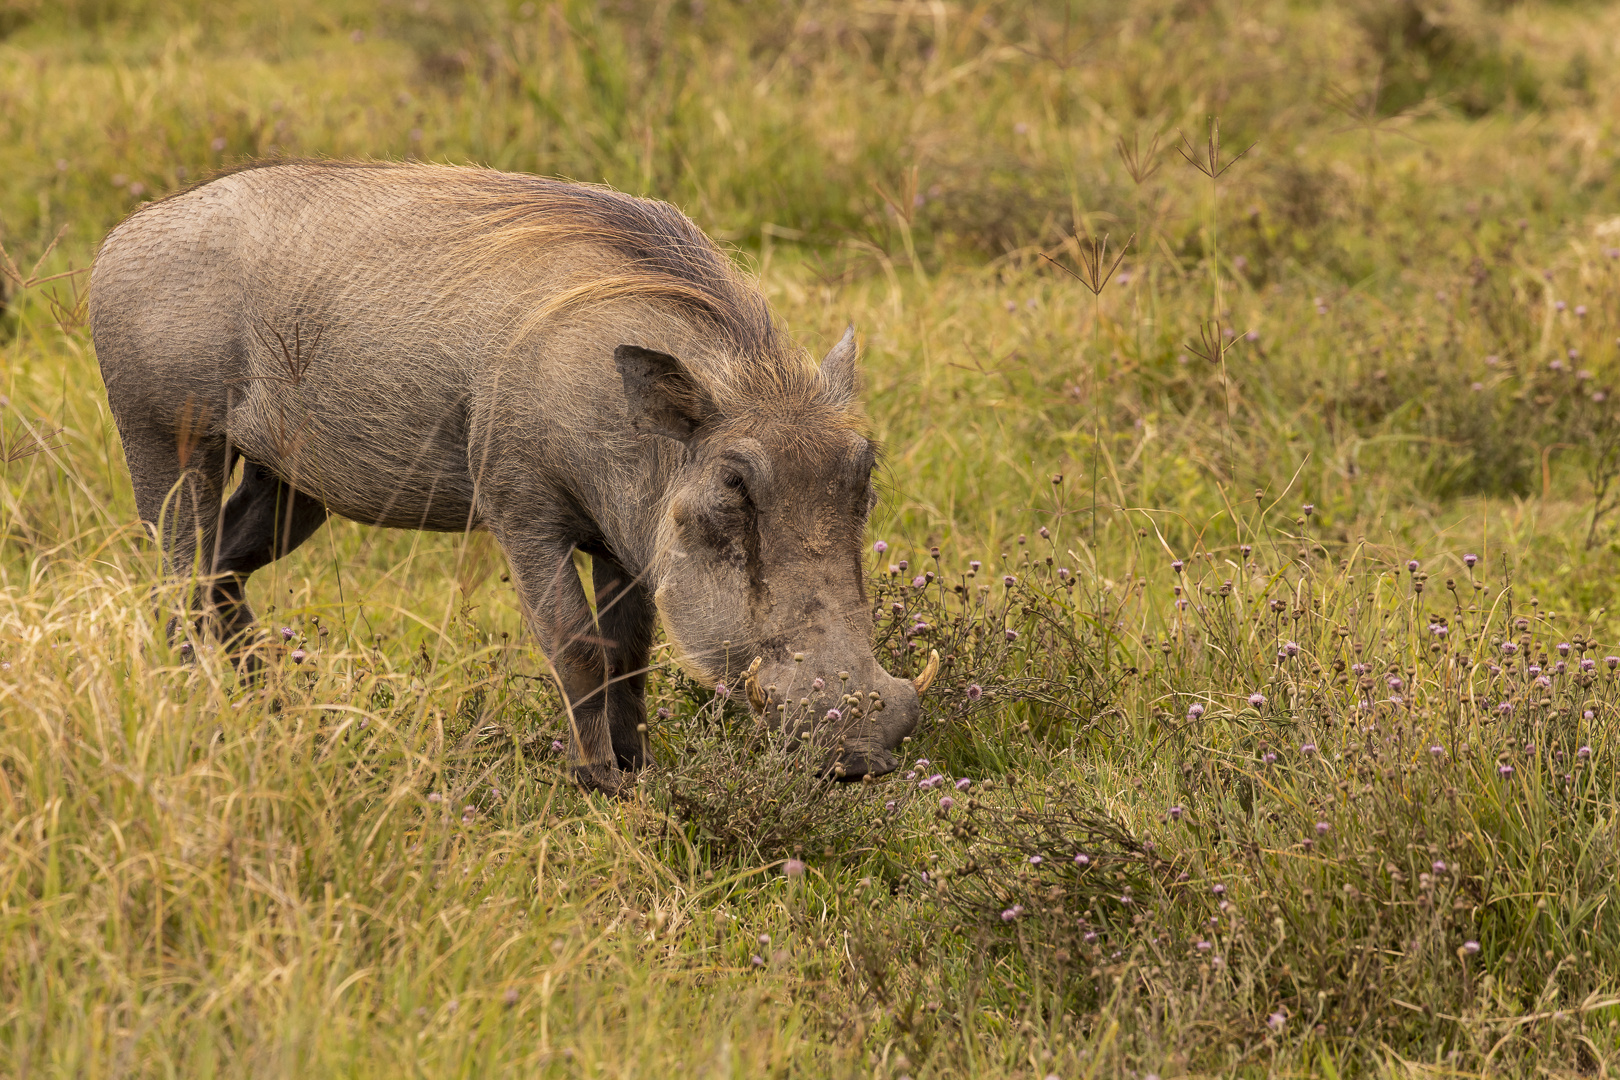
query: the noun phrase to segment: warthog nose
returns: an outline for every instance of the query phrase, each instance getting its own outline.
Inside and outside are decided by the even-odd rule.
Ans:
[[[894,755],[886,750],[871,746],[858,748],[848,748],[831,752],[827,757],[824,774],[840,781],[857,781],[867,776],[881,776],[897,769],[897,761]]]

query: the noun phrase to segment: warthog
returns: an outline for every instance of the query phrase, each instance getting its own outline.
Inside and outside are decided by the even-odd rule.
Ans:
[[[598,188],[481,169],[397,164],[277,163],[232,173],[140,209],[107,236],[94,266],[88,302],[94,342],[142,517],[157,530],[168,576],[196,580],[201,621],[227,640],[248,640],[254,620],[243,593],[249,575],[307,540],[331,512],[372,525],[448,531],[487,529],[504,549],[528,624],[557,675],[572,725],[569,761],[581,783],[613,791],[646,762],[644,677],[659,616],[684,666],[702,681],[742,684],[751,707],[824,750],[827,771],[850,779],[894,769],[893,749],[915,726],[937,656],[914,682],[889,676],[874,659],[861,553],[877,451],[858,427],[853,329],[817,365],[775,322],[764,298],[696,226],[671,206]],[[574,567],[576,548],[594,560],[594,613]],[[223,493],[239,459],[242,478],[227,501]]]

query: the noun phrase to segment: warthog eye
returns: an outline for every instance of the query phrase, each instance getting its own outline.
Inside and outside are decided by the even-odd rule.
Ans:
[[[732,472],[726,472],[722,478],[722,482],[727,489],[741,493],[746,493],[746,484],[743,478],[739,474]]]

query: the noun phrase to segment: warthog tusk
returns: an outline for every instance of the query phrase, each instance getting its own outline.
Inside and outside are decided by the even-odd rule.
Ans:
[[[756,656],[744,674],[744,687],[747,698],[751,706],[758,712],[764,712],[769,708],[770,699],[760,688],[757,679],[757,674],[762,664],[762,657]]]
[[[929,660],[922,673],[913,680],[913,684],[919,696],[927,691],[937,675],[940,667],[940,660],[937,650],[931,650]]]

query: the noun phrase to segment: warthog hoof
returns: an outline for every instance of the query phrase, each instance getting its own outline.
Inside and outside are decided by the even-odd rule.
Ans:
[[[584,790],[600,792],[616,798],[627,798],[635,787],[634,774],[625,771],[612,766],[581,766],[571,766],[571,774],[575,782]]]

